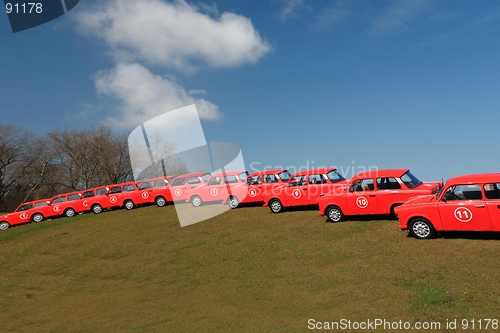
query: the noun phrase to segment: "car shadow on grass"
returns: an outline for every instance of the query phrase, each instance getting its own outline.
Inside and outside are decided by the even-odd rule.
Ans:
[[[498,232],[475,231],[449,231],[445,232],[439,232],[439,237],[446,239],[466,239],[487,240],[500,240],[500,233]]]
[[[342,221],[338,222],[332,222],[327,218],[326,217],[325,222],[330,223],[334,223],[353,222],[358,221],[363,222],[367,222],[388,221],[397,221],[392,215],[388,214],[389,215],[366,215],[346,216]]]

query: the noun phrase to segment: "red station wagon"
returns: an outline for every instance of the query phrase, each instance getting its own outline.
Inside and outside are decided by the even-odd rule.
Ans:
[[[435,238],[440,231],[500,231],[500,173],[492,173],[490,174],[478,174],[455,177],[448,180],[442,190],[435,194],[417,197],[410,200],[395,209],[396,214],[399,220],[401,230],[410,230],[411,235],[420,239]]]
[[[390,169],[386,170],[374,170],[360,173],[354,176],[349,185],[340,193],[329,194],[318,198],[317,202],[319,206],[319,215],[323,216],[326,215],[330,221],[335,222],[342,220],[344,216],[384,214],[392,214],[395,218],[394,208],[404,203],[410,198],[415,196],[436,193],[443,184],[439,182],[422,182],[412,175],[408,169]]]
[[[176,177],[171,183],[170,189],[172,197],[174,201],[186,201],[189,199],[188,192],[197,187],[205,185],[210,177],[210,173],[206,172],[200,172],[194,173],[184,174]]]
[[[318,168],[299,172],[292,175],[288,183],[270,190],[263,192],[264,206],[269,206],[273,213],[278,213],[283,211],[285,207],[302,206],[317,206],[317,200],[319,196],[327,194],[331,192],[340,193],[343,187],[347,186],[348,181],[338,172],[336,168]]]
[[[47,206],[49,198],[45,200],[40,200],[28,202],[22,204],[12,213],[0,216],[0,230],[4,230],[9,228],[11,226],[27,223],[33,222],[33,215],[34,209],[41,208],[39,207]],[[40,222],[40,220],[35,222]]]
[[[73,192],[61,194],[52,198],[49,204],[45,206],[38,208],[33,209],[32,218],[34,222],[39,222],[46,219],[63,216],[70,217],[74,216],[81,211],[79,199],[80,200],[82,192]]]
[[[291,176],[288,170],[280,169],[274,170],[266,170],[257,172],[250,174],[247,178],[247,195],[245,199],[241,202],[243,204],[264,202],[263,192],[267,191],[271,191],[277,187],[281,187],[287,184]]]
[[[135,204],[139,205],[156,203],[157,207],[163,207],[169,202],[173,202],[171,195],[170,188],[170,184],[175,177],[176,176],[170,176],[168,177],[159,177],[142,181],[139,188],[140,192],[140,196],[137,196]]]
[[[125,207],[128,211],[132,209],[136,206],[136,203],[141,201],[141,193],[139,190],[136,182],[130,181],[132,182],[127,182],[118,184],[111,186],[109,190],[106,195],[108,200],[102,201],[102,209]]]
[[[96,214],[101,213],[103,209],[103,205],[105,206],[108,199],[106,195],[109,189],[112,185],[104,186],[94,188],[83,192],[81,199],[79,203],[79,207],[80,211],[85,212],[92,211]]]
[[[223,204],[227,204],[232,208],[236,208],[241,200],[245,198],[247,189],[246,184],[246,179],[248,176],[248,172],[243,170],[244,171],[231,171],[215,174],[210,177],[206,185],[187,190],[187,198],[186,202],[191,202],[194,207],[200,206],[205,202],[215,202],[219,201]]]

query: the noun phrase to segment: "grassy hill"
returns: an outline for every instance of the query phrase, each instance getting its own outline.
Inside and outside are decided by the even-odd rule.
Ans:
[[[0,323],[3,332],[308,332],[308,319],[331,322],[346,319],[357,321],[379,318],[389,321],[440,321],[444,332],[446,319],[469,319],[498,318],[500,301],[499,238],[497,234],[449,234],[444,238],[427,241],[415,240],[399,230],[397,221],[356,221],[328,223],[314,211],[297,211],[273,215],[267,208],[255,207],[233,210],[207,221],[183,228],[179,227],[173,205],[163,208],[149,207],[127,211],[122,210],[98,215],[89,214],[21,226],[0,232]]]

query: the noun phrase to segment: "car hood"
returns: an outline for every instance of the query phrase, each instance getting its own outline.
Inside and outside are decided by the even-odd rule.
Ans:
[[[443,185],[443,183],[441,182],[424,182],[417,187],[419,189],[423,189],[428,190],[433,194],[437,192]]]
[[[427,203],[431,202],[435,200],[435,196],[433,195],[423,195],[419,196],[416,196],[411,198],[407,201],[404,204],[404,206],[410,205],[414,205],[418,204]]]

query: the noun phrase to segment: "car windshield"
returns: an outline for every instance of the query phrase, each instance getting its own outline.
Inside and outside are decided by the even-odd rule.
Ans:
[[[289,172],[286,170],[278,174],[278,177],[284,182],[288,182],[291,176]]]
[[[335,170],[333,170],[326,174],[329,180],[333,183],[334,183],[341,181],[346,179],[339,173]]]
[[[414,188],[420,185],[422,182],[408,171],[401,177],[401,181],[409,188]]]

